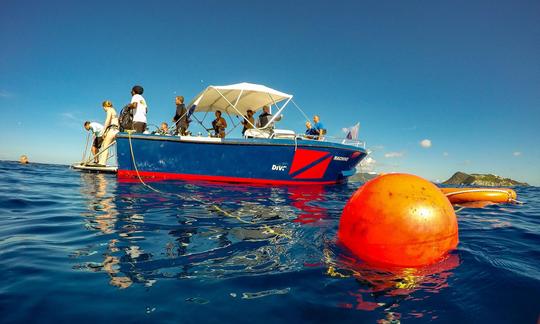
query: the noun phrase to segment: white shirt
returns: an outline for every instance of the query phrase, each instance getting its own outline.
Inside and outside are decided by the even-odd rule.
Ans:
[[[89,126],[90,126],[90,129],[96,137],[102,137],[104,130],[104,126],[99,123],[95,122],[91,122]]]
[[[137,103],[137,107],[135,110],[133,120],[134,122],[138,122],[147,123],[146,112],[147,114],[147,105],[145,99],[141,96],[143,95],[136,94],[132,96],[131,104],[132,103]]]

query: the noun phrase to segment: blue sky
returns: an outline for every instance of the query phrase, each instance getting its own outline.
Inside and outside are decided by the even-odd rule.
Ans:
[[[295,101],[310,115],[319,114],[332,136],[342,135],[341,129],[360,121],[360,136],[372,151],[373,170],[381,172],[399,171],[414,173],[432,180],[444,180],[457,171],[494,173],[540,186],[540,1],[276,1],[13,1],[2,1],[0,13],[0,101],[1,120],[0,159],[15,159],[26,153],[31,161],[69,164],[80,160],[86,137],[82,124],[85,119],[103,122],[102,100],[110,99],[118,109],[130,101],[130,89],[135,84],[143,84],[149,108],[149,123],[169,122],[174,112],[173,96],[181,94],[190,99],[207,86],[246,82],[260,83],[294,95]],[[303,118],[291,106],[279,127],[303,131]],[[426,138],[432,143],[428,148],[419,144]]]

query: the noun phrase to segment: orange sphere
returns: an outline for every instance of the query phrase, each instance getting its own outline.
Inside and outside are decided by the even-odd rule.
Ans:
[[[458,226],[456,217],[453,207],[440,189],[430,182],[417,176],[408,174],[387,174],[378,177],[366,183],[356,191],[345,206],[340,222],[338,233],[339,240],[357,256],[368,262],[398,266],[410,267],[426,265],[438,261],[449,251],[455,248],[458,243]]]

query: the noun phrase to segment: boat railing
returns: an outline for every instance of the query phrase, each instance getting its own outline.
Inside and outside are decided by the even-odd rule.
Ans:
[[[86,157],[87,154],[89,141],[88,142],[89,137],[87,137],[87,141],[85,147],[85,148],[81,162],[78,164],[83,165],[87,165],[91,163],[94,159],[100,156],[104,153],[109,151],[109,148],[113,147],[116,148],[114,145],[116,144],[116,140],[115,140],[110,143],[105,147],[101,148],[100,149],[95,155],[90,154],[90,156]],[[114,151],[109,155],[108,154],[106,161],[108,161],[112,159],[116,154]]]
[[[300,136],[300,134],[296,137],[309,140],[335,143],[353,146],[362,148],[366,149],[366,142],[358,139],[350,139],[341,137],[327,136],[325,135],[321,138],[315,138],[312,136],[308,136],[301,134]]]

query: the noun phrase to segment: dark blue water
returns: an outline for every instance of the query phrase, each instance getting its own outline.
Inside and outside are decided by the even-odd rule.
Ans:
[[[459,212],[460,245],[446,260],[430,267],[389,271],[372,269],[355,259],[335,242],[341,209],[359,184],[307,187],[260,187],[180,182],[149,182],[154,191],[138,182],[119,182],[114,175],[85,174],[74,171],[65,166],[0,162],[0,322],[91,322],[98,321],[199,323],[204,322],[315,322],[336,323],[383,322],[473,322],[536,323],[540,312],[540,188],[517,188],[518,196],[526,205],[499,205],[478,209],[466,209]]]

